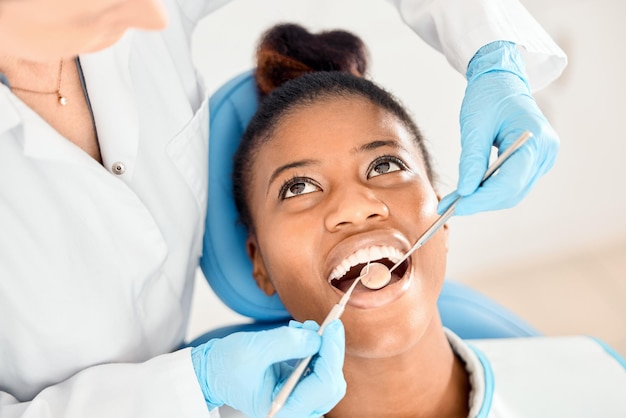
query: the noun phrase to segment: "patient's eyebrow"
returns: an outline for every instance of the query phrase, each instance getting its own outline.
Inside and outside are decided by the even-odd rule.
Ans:
[[[397,141],[393,140],[376,140],[371,142],[355,147],[355,152],[363,152],[368,151],[375,150],[379,148],[388,146],[397,149],[407,150]]]
[[[279,167],[275,170],[273,172],[269,180],[268,185],[268,192],[271,185],[276,179],[278,176],[287,170],[294,168],[311,166],[312,165],[319,164],[319,160],[309,159],[303,159],[305,160],[300,160],[288,163]]]

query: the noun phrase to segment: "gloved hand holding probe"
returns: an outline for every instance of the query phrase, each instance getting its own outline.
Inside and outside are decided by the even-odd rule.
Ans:
[[[318,325],[312,321],[307,321],[303,324],[293,321],[289,327],[282,327],[268,331],[235,333],[223,338],[210,340],[192,350],[192,358],[195,370],[207,404],[211,409],[226,404],[245,413],[249,418],[264,418],[270,409],[272,401],[293,369],[286,361],[303,358],[317,353],[310,364],[311,372],[302,378],[281,411],[281,416],[319,417],[333,408],[344,396],[346,388],[342,370],[344,357],[345,338],[343,325],[339,319],[328,324],[321,337],[317,333]]]
[[[530,190],[536,181],[553,166],[559,147],[559,138],[535,102],[528,83],[521,54],[512,42],[496,41],[483,46],[470,61],[466,74],[468,82],[460,114],[462,152],[459,167],[459,178],[457,190],[444,198],[437,209],[441,213],[460,195],[465,197],[459,201],[455,211],[455,215],[466,215],[482,211],[502,209],[515,206]],[[492,146],[498,147],[500,154],[525,130],[531,131],[534,136],[504,164],[497,175],[490,178],[482,187],[478,187],[488,166]]]

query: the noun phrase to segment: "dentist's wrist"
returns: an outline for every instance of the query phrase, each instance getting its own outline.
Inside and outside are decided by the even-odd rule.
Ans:
[[[505,41],[494,41],[480,48],[469,62],[466,77],[469,83],[479,77],[487,73],[496,71],[509,72],[519,77],[524,82],[529,92],[530,89],[525,68],[525,63],[521,53],[513,42]]]
[[[207,342],[191,349],[191,358],[196,376],[209,410],[222,406],[225,403],[215,401],[212,397],[207,382],[207,359],[210,351],[216,340],[210,340]]]

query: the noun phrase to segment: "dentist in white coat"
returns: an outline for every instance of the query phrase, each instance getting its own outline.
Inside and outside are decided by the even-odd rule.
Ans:
[[[16,417],[115,418],[198,417],[218,416],[218,406],[227,404],[257,418],[266,415],[277,385],[288,371],[274,363],[318,353],[314,369],[281,411],[287,416],[319,416],[332,408],[343,396],[343,327],[337,320],[321,338],[314,332],[315,326],[298,324],[262,333],[235,334],[193,349],[181,348],[189,316],[192,287],[201,251],[207,192],[208,117],[205,90],[192,63],[190,40],[197,21],[226,2],[218,0],[0,0],[0,418]],[[393,1],[403,18],[422,38],[444,53],[451,64],[469,78],[461,115],[462,146],[459,191],[469,197],[456,210],[461,214],[515,205],[554,162],[559,140],[533,101],[529,88],[540,88],[559,76],[567,62],[564,54],[516,0]],[[503,167],[500,183],[476,189],[492,144],[503,147],[529,126],[535,134],[534,142],[512,163],[525,168],[524,182],[512,182]],[[494,193],[504,198],[495,202],[487,197]]]

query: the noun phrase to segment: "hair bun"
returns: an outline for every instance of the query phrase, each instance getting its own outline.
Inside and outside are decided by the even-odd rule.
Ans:
[[[262,37],[256,52],[257,66],[255,75],[257,84],[262,95],[266,95],[285,82],[309,72],[320,71],[338,71],[347,72],[361,77],[365,76],[367,70],[368,52],[364,43],[359,37],[349,32],[341,30],[326,31],[314,34],[297,24],[279,24],[266,31]]]

